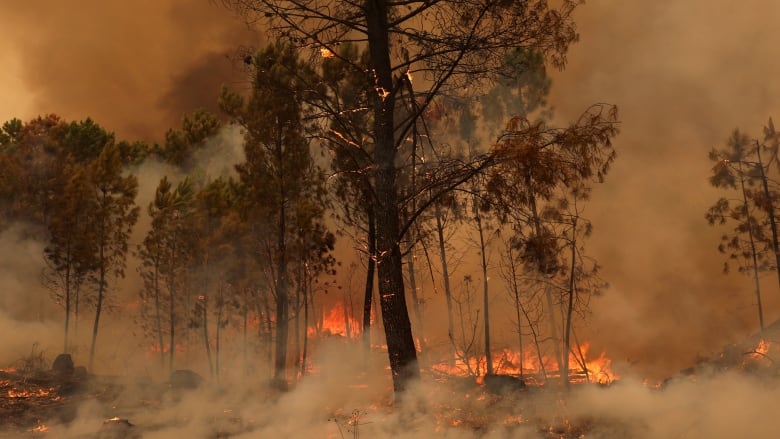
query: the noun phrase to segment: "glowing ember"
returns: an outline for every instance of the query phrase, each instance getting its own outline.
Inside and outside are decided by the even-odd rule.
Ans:
[[[43,397],[47,397],[52,393],[50,389],[43,389],[39,388],[39,389],[28,390],[20,391],[16,391],[10,388],[7,393],[10,398],[20,398]]]
[[[47,425],[41,424],[29,430],[29,431],[35,433],[46,432],[50,429],[46,426]]]

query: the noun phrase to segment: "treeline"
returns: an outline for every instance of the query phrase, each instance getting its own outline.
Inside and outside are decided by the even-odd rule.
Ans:
[[[726,194],[707,210],[705,217],[710,225],[728,225],[731,229],[722,235],[718,248],[719,252],[727,256],[723,269],[725,274],[735,268],[751,278],[759,325],[762,331],[765,327],[760,277],[762,273],[775,271],[780,285],[780,239],[778,209],[780,205],[780,187],[777,178],[780,167],[780,136],[770,118],[760,137],[752,137],[738,129],[734,130],[724,146],[710,150],[709,158],[714,164],[709,182],[714,187],[723,190]]]
[[[64,307],[64,350],[68,352],[73,322],[89,314],[93,319],[89,367],[94,361],[101,316],[115,295],[118,280],[136,271],[142,280],[137,327],[154,346],[162,369],[176,367],[176,345],[199,337],[213,375],[220,373],[225,332],[242,336],[246,359],[250,338],[261,347],[261,360],[273,366],[275,382],[284,387],[292,374],[306,373],[307,327],[314,322],[316,293],[332,284],[339,264],[334,257],[335,234],[330,217],[358,251],[366,269],[361,291],[363,337],[368,349],[373,299],[378,296],[394,378],[399,379],[396,369],[407,362],[403,326],[423,331],[425,299],[417,296],[424,282],[444,293],[447,319],[446,358],[464,360],[473,375],[496,373],[490,326],[491,303],[502,299],[511,304],[518,350],[534,346],[540,361],[552,349],[565,381],[576,319],[586,317],[588,299],[604,287],[597,263],[586,255],[584,244],[593,227],[582,213],[593,183],[602,181],[616,155],[610,141],[617,131],[615,108],[595,105],[567,128],[551,128],[546,96],[550,85],[541,51],[515,49],[502,58],[503,79],[492,82],[483,100],[444,94],[424,103],[413,88],[411,73],[400,85],[391,111],[405,126],[393,134],[394,157],[388,162],[378,146],[376,109],[389,99],[371,78],[370,55],[360,44],[343,43],[314,61],[303,58],[295,46],[280,40],[245,58],[250,68],[251,91],[243,94],[223,87],[219,103],[227,122],[200,110],[184,117],[181,128],[169,130],[161,144],[121,141],[94,121],[66,122],[55,116],[5,122],[0,140],[0,220],[3,228],[17,221],[33,225],[37,236],[46,241],[46,282],[55,300]],[[226,126],[240,126],[245,157],[231,175],[209,176],[192,155]],[[149,205],[137,206],[138,181],[133,171],[152,160],[170,163],[182,177],[163,176]],[[130,244],[129,236],[141,217],[151,224],[141,243]],[[467,254],[479,255],[476,267],[455,267]],[[421,333],[411,353],[429,350]],[[137,256],[139,267],[126,267],[129,255]],[[504,282],[487,282],[493,272]],[[377,188],[391,183],[394,194]]]

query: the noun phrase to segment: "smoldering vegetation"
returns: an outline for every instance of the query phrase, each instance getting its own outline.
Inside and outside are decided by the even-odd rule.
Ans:
[[[620,378],[609,385],[579,384],[568,394],[549,386],[496,396],[471,378],[445,377],[423,369],[423,379],[394,406],[385,351],[374,349],[367,360],[357,346],[342,340],[318,345],[311,360],[314,372],[293,384],[290,392],[280,393],[269,384],[263,360],[245,369],[242,345],[222,346],[227,366],[195,390],[175,388],[157,366],[157,355],[128,328],[133,322],[113,316],[102,330],[97,371],[76,394],[56,395],[66,411],[47,412],[49,373],[0,376],[0,399],[44,406],[39,427],[34,419],[4,436],[81,438],[112,437],[170,438],[175,437],[354,437],[544,438],[773,437],[778,426],[776,352],[751,357],[751,347],[740,348],[729,362],[718,362],[724,347],[755,331],[754,307],[744,277],[720,275],[722,256],[715,251],[720,232],[706,227],[701,215],[717,194],[704,183],[710,171],[705,152],[722,143],[734,125],[755,131],[767,117],[777,113],[777,86],[767,79],[779,71],[770,35],[777,6],[758,2],[657,2],[639,5],[607,0],[589,2],[576,16],[582,39],[571,51],[568,69],[554,76],[551,100],[561,120],[579,112],[583,104],[602,100],[619,104],[621,115],[620,154],[606,184],[598,186],[587,212],[597,226],[591,244],[611,285],[593,304],[593,315],[583,331],[597,349],[607,351]],[[210,5],[193,7],[177,1],[135,3],[143,13],[129,21],[114,19],[127,11],[93,1],[78,10],[52,4],[46,14],[22,1],[13,6],[8,32],[20,35],[34,26],[37,30],[31,38],[20,38],[18,71],[32,93],[28,105],[76,118],[92,114],[122,134],[150,138],[178,122],[181,112],[199,107],[214,108],[219,81],[245,88],[243,63],[231,59],[236,47],[258,37]],[[0,366],[50,365],[61,339],[61,311],[40,284],[43,246],[21,223],[0,234],[0,333],[7,335],[0,344]],[[210,176],[230,172],[243,156],[237,127],[225,129],[192,159]],[[148,161],[133,171],[140,179],[138,206],[148,206],[163,175],[180,182],[186,175],[168,163]],[[435,293],[426,296],[425,332],[441,345],[446,336],[443,298]],[[514,341],[511,326],[499,310],[499,344]],[[200,352],[191,355],[188,366],[207,378],[209,369]],[[131,275],[118,288],[130,299],[142,286]],[[143,213],[131,241],[137,245],[150,225]],[[75,335],[75,345],[87,345],[88,329],[85,322]],[[38,378],[31,397],[10,396]],[[769,315],[776,318],[777,298],[769,296]],[[86,355],[83,346],[73,354],[81,365]],[[120,35],[97,42],[94,34],[116,35]],[[432,291],[424,279],[419,290]],[[328,303],[343,299],[331,293]]]
[[[312,359],[317,371],[299,380],[291,391],[281,393],[271,387],[262,370],[226,372],[218,382],[206,379],[200,386],[189,388],[168,381],[130,375],[120,377],[92,376],[67,391],[43,386],[9,389],[7,372],[0,378],[5,394],[0,397],[3,411],[9,399],[24,400],[17,392],[30,391],[29,403],[51,389],[58,401],[37,404],[50,409],[34,412],[44,417],[20,431],[0,431],[2,437],[117,438],[167,439],[176,437],[217,438],[308,437],[338,438],[371,437],[385,438],[396,437],[415,438],[442,437],[464,439],[489,438],[572,438],[591,437],[600,439],[678,437],[732,438],[737,437],[772,437],[779,423],[774,414],[780,407],[776,397],[780,380],[777,367],[766,357],[742,357],[740,363],[717,367],[707,365],[658,385],[630,376],[608,386],[589,384],[575,385],[568,392],[552,387],[529,388],[522,391],[503,394],[488,392],[482,384],[451,379],[435,380],[427,375],[393,404],[392,387],[384,366],[384,352],[374,351],[367,358],[357,344],[332,339],[319,344]]]

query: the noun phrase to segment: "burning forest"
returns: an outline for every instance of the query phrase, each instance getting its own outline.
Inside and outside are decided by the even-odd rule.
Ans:
[[[88,0],[89,15],[47,1],[48,13],[19,2],[0,21],[9,31],[9,54],[7,95],[15,107],[0,127],[0,331],[0,437],[85,439],[248,438],[559,438],[776,437],[780,376],[780,232],[780,136],[769,116],[778,110],[772,85],[754,97],[755,76],[737,94],[723,85],[751,75],[731,64],[755,64],[762,74],[780,73],[761,30],[775,23],[722,0],[714,1],[732,20],[688,7],[662,0],[664,7],[571,1],[315,2],[252,0],[138,2],[135,9]],[[713,35],[710,23],[720,23],[746,38]],[[735,41],[755,41],[752,63],[735,63],[748,47]]]

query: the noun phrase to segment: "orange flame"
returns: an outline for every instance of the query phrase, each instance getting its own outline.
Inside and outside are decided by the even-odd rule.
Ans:
[[[361,326],[351,313],[346,314],[343,302],[337,302],[333,307],[322,316],[322,320],[307,329],[307,334],[310,336],[322,335],[331,336],[335,335],[350,338],[358,338]]]
[[[506,349],[493,353],[493,363],[497,373],[519,376],[540,376],[544,374],[548,377],[560,376],[560,367],[555,358],[543,355],[540,359],[532,346],[528,346],[523,352]],[[607,384],[619,378],[611,369],[612,360],[603,352],[596,358],[589,358],[588,353],[590,347],[588,342],[574,348],[573,352],[580,352],[582,356],[569,353],[569,379],[573,381],[586,381]],[[486,361],[484,355],[466,358],[457,358],[453,361],[440,363],[431,367],[438,372],[456,376],[466,376],[470,373],[484,374]],[[582,359],[585,359],[583,368]]]

